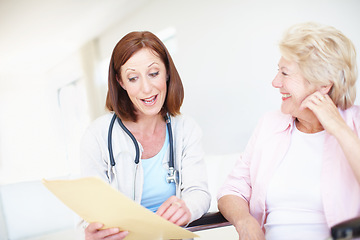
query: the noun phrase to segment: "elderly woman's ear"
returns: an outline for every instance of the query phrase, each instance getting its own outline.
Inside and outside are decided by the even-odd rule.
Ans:
[[[331,89],[333,85],[333,83],[329,83],[331,84],[321,86],[320,91],[322,94],[328,94]]]

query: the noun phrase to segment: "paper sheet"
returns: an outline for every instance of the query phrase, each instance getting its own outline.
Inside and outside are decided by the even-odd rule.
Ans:
[[[43,184],[66,205],[75,212],[87,222],[99,222],[104,224],[104,228],[117,227],[121,230],[125,230],[129,231],[128,236],[124,239],[129,240],[149,240],[172,239],[193,238],[199,236],[166,220],[147,209],[136,203],[100,179],[95,177],[90,177],[73,180],[43,180]]]

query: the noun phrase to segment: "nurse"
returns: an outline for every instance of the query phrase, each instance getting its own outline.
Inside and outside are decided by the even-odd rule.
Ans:
[[[201,130],[193,119],[180,113],[180,108],[183,102],[184,92],[182,82],[171,57],[163,43],[151,32],[131,32],[122,38],[115,47],[112,54],[109,68],[108,89],[106,101],[106,107],[110,112],[95,120],[87,130],[83,138],[81,146],[81,166],[82,176],[98,176],[130,198],[169,221],[180,226],[184,226],[202,216],[210,207],[210,197],[207,184],[206,169],[201,139],[202,135]],[[128,233],[117,228],[103,229],[103,223],[83,223],[86,239],[123,239]],[[178,174],[178,180],[168,183],[167,178],[169,170],[171,140],[173,140],[174,167]],[[108,128],[115,113],[117,119],[112,130],[112,149],[115,165],[111,164],[108,147]],[[139,161],[136,161],[136,148],[127,131],[135,138],[135,142],[139,147]],[[171,128],[167,127],[166,116],[170,118]],[[119,126],[120,120],[124,127]]]

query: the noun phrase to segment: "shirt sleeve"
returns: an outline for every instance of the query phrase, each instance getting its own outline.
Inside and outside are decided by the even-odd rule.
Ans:
[[[219,190],[217,197],[218,200],[222,197],[226,195],[233,195],[238,196],[249,202],[251,194],[250,172],[249,165],[248,161],[247,160],[243,158],[243,154],[241,154],[235,165],[234,169],[230,172],[221,188]]]
[[[207,173],[204,157],[204,153],[202,143],[202,132],[200,127],[190,118],[186,118],[182,123],[183,132],[181,158],[182,159],[181,170],[182,174],[180,187],[181,189],[181,197],[185,202],[191,213],[191,222],[199,218],[209,210],[211,198],[208,188]]]
[[[93,131],[97,129],[93,127],[86,130],[85,134],[83,135],[82,140],[80,146],[80,166],[81,176],[83,177],[96,176],[100,178],[109,184],[109,166],[106,153],[108,155],[106,143],[102,139],[100,133],[95,132]]]
[[[226,195],[233,195],[241,197],[248,202],[249,202],[252,194],[252,190],[251,171],[254,166],[252,166],[252,159],[254,154],[254,150],[257,143],[259,134],[261,131],[262,125],[264,121],[264,116],[260,120],[247,145],[244,152],[242,153],[236,163],[234,168],[227,177],[224,183],[218,192],[217,197],[218,201],[222,197]]]

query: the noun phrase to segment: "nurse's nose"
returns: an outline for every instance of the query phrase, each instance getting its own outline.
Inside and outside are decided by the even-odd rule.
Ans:
[[[145,77],[141,78],[143,79],[142,84],[142,91],[146,93],[151,91],[151,84],[150,82],[151,80]]]

